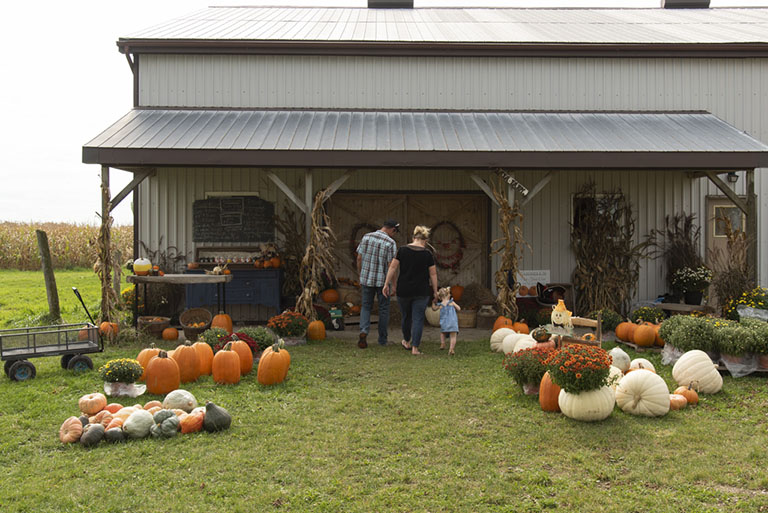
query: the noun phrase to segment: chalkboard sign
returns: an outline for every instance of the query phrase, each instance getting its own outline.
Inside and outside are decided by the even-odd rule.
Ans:
[[[274,221],[274,204],[255,196],[235,196],[212,198],[195,201],[193,205],[193,241],[198,242],[267,242],[274,241],[275,226]]]

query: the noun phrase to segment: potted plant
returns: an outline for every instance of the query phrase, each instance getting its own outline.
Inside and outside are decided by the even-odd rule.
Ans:
[[[754,344],[753,349],[758,361],[758,367],[762,369],[768,369],[768,322],[763,321],[756,319],[746,318],[741,320],[740,324],[753,332],[754,340]]]
[[[713,361],[717,361],[719,357],[719,348],[715,333],[716,323],[723,320],[696,316],[684,315],[675,315],[664,321],[661,326],[659,333],[662,339],[673,348],[679,350],[681,354],[694,349],[705,351]]]
[[[612,381],[609,371],[612,359],[608,352],[598,347],[579,344],[573,344],[552,352],[544,362],[554,383],[561,387],[558,403],[563,414],[576,420],[589,421],[603,420],[610,415],[615,404],[615,394],[610,385]]]
[[[273,317],[268,320],[267,327],[273,331],[277,336],[283,339],[286,345],[294,345],[306,343],[306,331],[310,321],[302,314],[296,311],[287,310],[282,313]]]
[[[146,389],[146,385],[138,384],[134,382],[142,376],[143,369],[140,363],[134,359],[122,358],[111,360],[99,368],[99,374],[104,383],[104,390],[106,395],[113,396],[136,397],[144,393]]]
[[[503,361],[503,366],[511,377],[522,389],[526,395],[537,395],[540,382],[547,369],[544,362],[553,350],[549,348],[545,348],[533,347],[506,354]]]
[[[705,266],[700,266],[696,268],[683,267],[675,271],[672,280],[672,285],[675,290],[682,293],[686,304],[701,304],[703,293],[709,285],[712,279],[712,271]]]
[[[644,306],[638,308],[631,313],[630,319],[633,323],[644,322],[649,322],[653,324],[657,324],[664,320],[665,316],[664,312],[661,308],[655,307]]]
[[[734,364],[749,365],[748,360],[754,359],[753,352],[756,346],[754,332],[748,328],[732,321],[721,321],[716,324],[715,335],[718,341],[721,359],[728,364]]]

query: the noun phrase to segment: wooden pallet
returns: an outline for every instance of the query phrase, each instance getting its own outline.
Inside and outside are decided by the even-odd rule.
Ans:
[[[637,352],[646,352],[660,353],[663,348],[659,346],[653,345],[655,346],[639,346],[631,342],[619,340],[618,338],[614,341],[618,344],[621,344],[631,348],[632,349]]]

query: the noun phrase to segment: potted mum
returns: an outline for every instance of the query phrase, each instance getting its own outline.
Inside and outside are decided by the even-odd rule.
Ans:
[[[104,383],[104,388],[105,394],[110,396],[135,397],[143,394],[146,389],[146,385],[140,384],[136,385],[135,381],[141,377],[143,369],[140,363],[134,359],[123,358],[111,360],[99,368],[99,374]]]
[[[522,389],[526,395],[538,395],[539,385],[543,376],[547,370],[547,366],[543,363],[553,350],[549,348],[545,348],[533,347],[506,354],[503,361],[503,366],[511,377]]]
[[[612,358],[603,348],[573,343],[551,353],[544,363],[548,369],[552,381],[562,388],[557,402],[563,414],[576,420],[589,421],[602,420],[610,416],[615,404],[614,390],[610,387],[611,381],[609,370]]]
[[[754,350],[758,363],[758,368],[763,369],[768,369],[768,322],[756,319],[749,318],[745,318],[740,321],[740,325],[741,325],[751,330],[754,338]]]
[[[732,321],[722,321],[716,324],[723,324],[715,328],[715,332],[720,350],[720,358],[721,360],[733,377],[740,377],[748,374],[754,371],[757,367],[757,361],[753,353],[756,343],[754,332],[748,328]]]
[[[672,285],[675,290],[683,293],[685,304],[700,305],[703,298],[703,294],[709,285],[712,279],[712,271],[705,266],[700,266],[697,268],[683,267],[679,269],[673,274]]]
[[[277,336],[283,339],[286,345],[297,345],[306,343],[306,331],[310,321],[302,314],[296,311],[287,310],[282,313],[273,317],[268,320],[267,327],[273,331]]]

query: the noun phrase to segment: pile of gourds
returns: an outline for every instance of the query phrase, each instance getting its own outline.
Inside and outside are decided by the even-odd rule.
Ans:
[[[138,404],[126,407],[118,403],[107,404],[107,398],[101,393],[86,394],[79,399],[78,405],[82,414],[78,417],[72,416],[66,419],[59,429],[59,439],[63,444],[78,443],[85,447],[97,446],[102,440],[108,442],[121,442],[131,439],[141,439],[149,436],[160,439],[173,437],[180,433],[184,434],[197,432],[203,430],[210,432],[220,431],[229,428],[232,420],[231,415],[223,408],[209,401],[205,406],[198,407],[197,402],[192,393],[179,389],[167,394],[162,403],[156,400],[147,402],[144,406]]]

